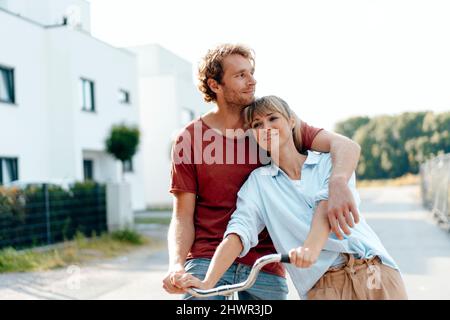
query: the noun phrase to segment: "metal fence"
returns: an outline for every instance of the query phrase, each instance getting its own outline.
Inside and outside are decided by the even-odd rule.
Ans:
[[[72,239],[79,231],[88,237],[94,233],[98,235],[106,230],[106,188],[102,185],[92,183],[90,184],[76,184],[67,189],[46,184],[18,189],[14,188],[0,188],[0,248],[11,247],[18,249],[51,244]]]
[[[422,201],[424,206],[430,210],[439,223],[443,224],[446,228],[450,228],[450,154],[448,154],[439,156],[428,161],[421,165],[420,169]]]

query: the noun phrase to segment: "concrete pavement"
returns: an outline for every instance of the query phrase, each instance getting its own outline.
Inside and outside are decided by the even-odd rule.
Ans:
[[[450,299],[450,233],[438,227],[431,217],[430,213],[421,207],[419,187],[413,186],[399,187],[369,188],[361,190],[362,202],[361,211],[371,226],[379,236],[388,251],[397,262],[402,272],[410,299]]]

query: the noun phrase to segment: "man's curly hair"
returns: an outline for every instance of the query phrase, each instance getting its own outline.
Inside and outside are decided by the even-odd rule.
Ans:
[[[208,50],[207,54],[202,59],[199,64],[198,71],[198,89],[202,92],[204,100],[208,102],[216,101],[217,97],[215,93],[211,89],[207,83],[208,79],[214,79],[220,84],[222,80],[224,72],[222,62],[228,55],[236,54],[240,55],[247,59],[249,59],[254,67],[255,62],[254,51],[245,45],[239,44],[221,44],[215,48]]]

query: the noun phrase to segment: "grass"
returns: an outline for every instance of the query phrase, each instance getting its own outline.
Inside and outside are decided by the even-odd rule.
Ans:
[[[81,233],[77,234],[74,240],[66,242],[57,248],[49,249],[32,249],[20,251],[10,248],[0,250],[0,273],[13,272],[18,272],[41,271],[64,267],[74,264],[80,264],[97,259],[112,258],[144,245],[152,245],[153,241],[133,231],[128,230],[124,230],[98,236],[94,236],[88,239]]]
[[[417,185],[420,183],[420,175],[406,174],[404,176],[392,179],[369,180],[361,180],[357,181],[357,187],[373,187],[394,186]]]
[[[135,218],[135,223],[138,224],[156,224],[169,225],[171,220],[171,217],[137,217],[139,218]]]
[[[170,211],[170,213],[173,209],[172,205],[157,205],[155,206],[147,206],[145,211],[152,211],[163,212]]]

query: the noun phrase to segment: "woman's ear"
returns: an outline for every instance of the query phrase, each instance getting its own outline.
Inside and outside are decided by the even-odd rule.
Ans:
[[[291,118],[290,121],[291,130],[294,130],[296,123],[295,119],[293,118]]]

